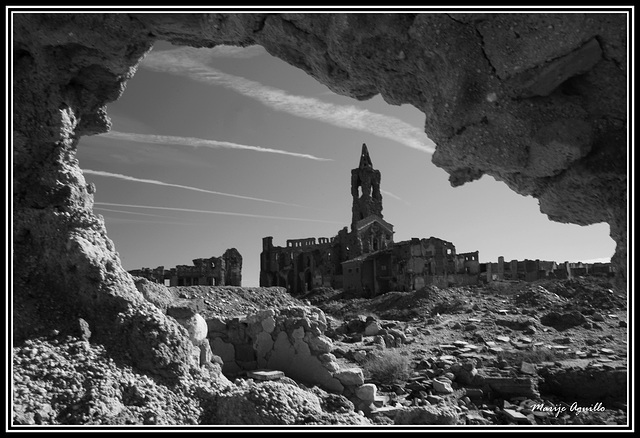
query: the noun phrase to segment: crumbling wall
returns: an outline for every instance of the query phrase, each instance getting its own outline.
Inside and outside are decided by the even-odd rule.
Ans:
[[[235,286],[242,286],[242,256],[236,248],[231,248],[226,250],[222,257],[225,266],[224,285]]]
[[[333,238],[324,238],[288,239],[286,247],[273,246],[272,237],[263,238],[263,250],[261,254],[260,283],[261,287],[279,286],[284,287],[290,294],[299,294],[307,292],[316,287],[327,287],[338,288],[342,287],[342,277],[341,258],[343,241],[337,236]]]
[[[199,258],[193,260],[193,265],[181,265],[165,270],[163,265],[154,269],[146,268],[127,271],[132,275],[138,277],[142,277],[154,282],[164,284],[167,279],[170,286],[190,286],[194,285],[217,286],[241,286],[242,276],[241,272],[242,268],[242,257],[236,248],[229,248],[221,257]]]
[[[623,282],[626,275],[627,235],[627,104],[626,99],[627,31],[626,14],[442,14],[125,14],[21,13],[12,15],[13,274],[14,339],[22,339],[79,316],[88,321],[95,336],[115,351],[123,348],[132,354],[131,363],[162,370],[171,377],[184,372],[183,334],[144,300],[123,268],[103,222],[92,210],[95,187],[86,183],[74,154],[81,136],[108,132],[110,125],[105,105],[119,98],[139,61],[157,39],[197,47],[259,44],[272,54],[309,73],[336,93],[365,100],[379,93],[391,104],[411,104],[425,113],[425,132],[438,145],[432,161],[447,171],[454,187],[488,174],[505,183],[514,191],[539,198],[541,211],[553,220],[584,225],[607,221],[617,245],[613,261]],[[150,333],[161,333],[153,343],[142,339]]]
[[[364,385],[363,371],[358,368],[341,368],[332,352],[334,343],[323,334],[327,328],[327,322],[323,311],[314,307],[285,307],[274,309],[268,309],[242,317],[227,319],[212,317],[207,320],[210,346],[213,353],[221,358],[224,363],[223,372],[231,377],[247,370],[266,369],[282,371],[286,376],[312,386],[317,385],[328,391],[340,394],[344,392],[351,395],[362,392],[357,390]]]
[[[484,272],[483,277],[486,281],[501,280],[511,280],[534,281],[539,279],[550,278],[562,279],[590,275],[613,277],[615,273],[615,267],[610,263],[596,263],[592,264],[577,262],[569,262],[557,263],[553,261],[530,260],[526,259],[521,261],[513,260],[505,265],[504,258],[500,257],[498,263],[488,263],[482,264],[481,268]]]

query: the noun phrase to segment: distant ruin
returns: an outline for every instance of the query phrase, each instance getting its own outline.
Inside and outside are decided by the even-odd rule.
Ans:
[[[397,243],[393,241],[393,225],[385,221],[382,214],[382,196],[380,190],[381,175],[379,170],[374,169],[366,144],[363,143],[359,166],[351,171],[352,214],[351,231],[344,227],[334,238],[311,238],[287,240],[286,247],[273,246],[272,237],[263,237],[263,250],[261,254],[260,287],[283,286],[292,294],[304,293],[316,287],[330,287],[369,297],[391,291],[404,291],[418,289],[428,284],[475,284],[478,280],[479,268],[478,251],[458,255],[453,244],[438,238],[414,239]]]
[[[457,254],[453,243],[434,237],[420,239],[415,238],[397,243],[393,241],[393,225],[383,220],[380,188],[381,172],[373,168],[367,147],[363,143],[359,167],[351,170],[352,215],[351,232],[346,226],[334,237],[308,238],[287,240],[286,247],[273,246],[273,237],[263,237],[263,250],[261,254],[260,287],[284,286],[291,294],[301,294],[318,287],[330,287],[370,298],[385,292],[416,290],[428,285],[442,287],[477,284],[483,282],[514,280],[533,281],[544,278],[571,278],[575,276],[595,274],[613,276],[616,269],[609,263],[590,264],[534,260],[514,260],[505,263],[504,258],[500,257],[497,263],[479,263],[479,251]]]
[[[594,263],[568,262],[558,263],[554,261],[528,260],[512,260],[506,263],[503,256],[499,258],[497,263],[484,263],[480,264],[480,278],[485,281],[489,282],[493,281],[512,280],[533,281],[546,278],[564,279],[582,276],[594,276],[613,277],[616,271],[614,266],[610,263]]]
[[[165,284],[169,286],[193,286],[197,285],[220,286],[241,286],[242,278],[242,257],[238,250],[234,248],[230,248],[220,257],[203,258],[193,259],[193,266],[185,265],[179,265],[166,271],[162,265],[154,269],[144,267],[140,269],[128,271],[131,275],[145,278],[156,283]]]

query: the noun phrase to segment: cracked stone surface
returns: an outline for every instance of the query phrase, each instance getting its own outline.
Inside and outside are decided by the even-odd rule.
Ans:
[[[92,211],[94,186],[87,185],[74,154],[81,136],[107,132],[111,126],[104,105],[120,97],[140,60],[157,40],[196,47],[260,44],[270,53],[307,72],[335,92],[361,100],[380,94],[390,105],[411,104],[425,113],[425,133],[438,145],[432,162],[447,171],[454,187],[488,174],[518,193],[535,197],[551,220],[584,225],[607,221],[617,245],[612,262],[618,266],[621,287],[625,287],[627,239],[627,185],[626,14],[615,14],[62,14],[18,14],[13,16],[13,133],[14,339],[20,340],[54,325],[65,326],[72,316],[86,320],[94,337],[117,351],[121,345],[140,346],[131,350],[131,362],[159,370],[170,378],[185,372],[189,357],[187,333],[144,299],[123,267],[101,220]],[[148,341],[145,333],[163,333]]]

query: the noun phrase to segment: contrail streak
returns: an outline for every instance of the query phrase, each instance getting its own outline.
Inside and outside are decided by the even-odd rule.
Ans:
[[[392,198],[402,202],[406,204],[406,205],[410,205],[411,204],[400,197],[390,192],[384,190],[380,190],[380,192],[384,195]]]
[[[161,215],[145,213],[134,212],[122,210],[118,210],[105,208],[101,207],[96,207],[93,209],[103,211],[121,213],[136,215],[147,216],[163,218],[169,218],[174,219],[176,218]]]
[[[361,131],[398,142],[414,149],[431,154],[435,151],[435,145],[422,130],[399,119],[352,106],[332,104],[314,98],[292,95],[283,90],[240,77],[224,73],[201,62],[198,58],[204,58],[196,49],[187,48],[160,52],[150,52],[139,65],[148,69],[187,77],[191,79],[209,84],[222,86],[254,99],[274,109],[304,118],[319,120],[337,126]]]
[[[235,143],[197,138],[190,137],[170,136],[143,134],[129,133],[114,131],[110,131],[99,136],[101,137],[119,140],[131,141],[148,144],[156,144],[173,145],[188,146],[196,148],[201,147],[216,149],[224,148],[231,149],[249,150],[266,153],[279,154],[321,161],[334,161],[330,159],[320,158],[313,155],[307,154],[296,153],[283,150],[248,145],[244,145]]]
[[[329,221],[317,219],[312,219],[289,217],[283,217],[263,215],[229,212],[206,210],[187,209],[181,208],[162,207],[152,206],[136,205],[100,202],[95,202],[94,205],[103,205],[121,207],[140,208],[162,210],[187,212],[211,214],[247,217],[265,219],[287,220],[309,222],[314,222],[334,224],[341,224],[341,222],[335,221]]]
[[[88,169],[83,169],[84,174],[89,174],[106,177],[115,178],[123,180],[163,186],[180,188],[199,192],[212,194],[248,200],[291,206],[304,207],[300,205],[281,202],[258,198],[243,196],[214,191],[188,186],[176,184],[168,183],[156,180],[137,178],[125,175],[101,171],[97,171]]]

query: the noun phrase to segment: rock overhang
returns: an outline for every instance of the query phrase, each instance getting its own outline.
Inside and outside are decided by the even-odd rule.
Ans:
[[[81,136],[106,132],[110,126],[104,105],[120,97],[143,55],[159,40],[196,47],[261,45],[271,54],[301,69],[340,94],[363,100],[380,93],[389,104],[412,104],[426,115],[425,132],[438,146],[432,162],[449,172],[452,185],[465,184],[486,174],[506,183],[514,192],[539,198],[541,211],[556,221],[583,225],[606,221],[618,246],[612,260],[621,275],[621,287],[625,287],[627,243],[627,103],[627,27],[625,14],[450,14],[438,13],[408,14],[132,14],[61,14],[14,14],[13,40],[14,262],[16,295],[44,290],[56,301],[78,303],[80,315],[87,317],[97,337],[109,341],[114,323],[126,327],[125,337],[141,331],[121,322],[120,314],[143,325],[153,320],[149,306],[136,307],[140,298],[130,277],[123,269],[101,219],[92,213],[93,189],[86,184],[74,154]]]

